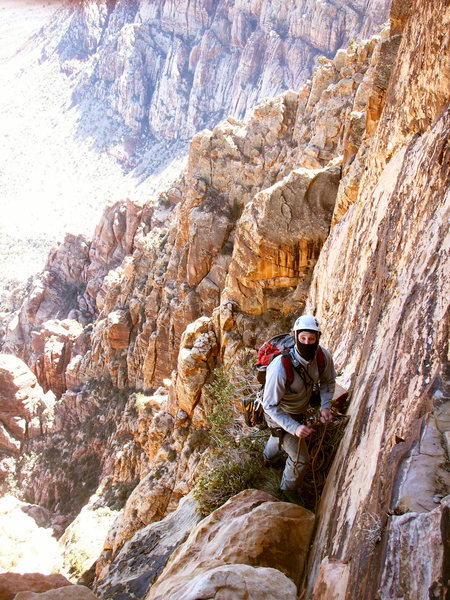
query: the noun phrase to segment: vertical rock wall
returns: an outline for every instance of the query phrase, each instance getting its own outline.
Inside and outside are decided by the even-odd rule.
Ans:
[[[353,391],[349,410],[350,420],[321,502],[319,526],[310,559],[308,587],[314,598],[442,598],[447,588],[445,573],[448,501],[443,499],[449,491],[448,460],[449,401],[448,390],[449,289],[448,234],[450,157],[448,143],[450,128],[448,102],[450,89],[448,72],[441,67],[449,61],[448,27],[450,15],[448,2],[424,4],[414,1],[396,30],[404,30],[378,128],[368,148],[360,190],[355,202],[334,227],[324,247],[315,270],[308,308],[316,313],[325,325],[324,344],[334,349],[334,355]],[[342,575],[339,589],[332,584],[338,571]],[[401,6],[393,5],[394,16]]]
[[[92,244],[73,240],[81,255],[78,272],[64,256],[70,254],[70,244],[52,257],[49,288],[36,286],[14,330],[26,345],[35,329],[35,352],[46,348],[59,323],[44,325],[60,281],[70,281],[78,312],[70,314],[85,326],[86,345],[74,343],[62,359],[71,391],[62,396],[59,427],[74,409],[96,421],[92,399],[79,389],[91,381],[113,383],[113,388],[150,390],[162,383],[169,389],[147,397],[145,407],[136,408],[137,397],[130,395],[116,430],[110,432],[114,453],[98,439],[95,478],[106,475],[109,487],[139,479],[104,547],[96,569],[106,576],[112,556],[142,527],[165,516],[191,488],[202,454],[192,441],[191,424],[204,425],[200,393],[218,356],[227,364],[241,359],[275,328],[281,315],[291,316],[304,308],[315,312],[325,325],[324,345],[330,348],[351,392],[350,420],[319,507],[317,532],[309,560],[307,587],[309,597],[320,599],[443,597],[448,515],[448,353],[449,79],[441,64],[448,64],[448,2],[395,4],[392,8],[392,32],[339,52],[333,60],[323,59],[317,75],[297,92],[287,92],[258,106],[246,122],[231,118],[213,130],[197,134],[191,143],[187,172],[156,202],[141,207],[129,202],[109,208]],[[121,19],[131,24],[137,14],[118,2],[106,16],[110,30],[121,30]],[[171,5],[141,4],[141,19],[164,18],[173,28]],[[190,23],[193,37],[210,15],[206,4]],[[48,491],[54,504],[62,500],[48,480]],[[116,411],[101,415],[110,424],[116,422]],[[44,379],[62,391],[62,380]],[[91,427],[96,438],[103,419]],[[57,304],[62,318],[70,307]],[[183,64],[183,47],[176,58]]]
[[[316,76],[297,92],[289,91],[258,106],[246,122],[230,118],[215,129],[197,134],[191,142],[187,169],[165,194],[140,206],[130,200],[107,207],[92,242],[70,236],[49,258],[46,274],[37,280],[10,335],[37,366],[45,366],[56,347],[65,349],[52,370],[39,369],[39,377],[59,395],[69,386],[58,405],[58,423],[51,440],[64,451],[64,470],[70,474],[71,451],[63,439],[76,427],[87,430],[79,436],[88,444],[95,439],[94,453],[79,441],[76,456],[84,461],[78,476],[89,475],[83,495],[103,477],[104,500],[126,495],[135,486],[98,562],[97,574],[105,573],[112,557],[138,529],[164,516],[191,489],[204,447],[192,452],[190,427],[205,426],[202,389],[218,359],[230,364],[246,360],[259,342],[304,308],[313,269],[329,229],[340,176],[341,155],[345,155],[350,131],[354,150],[364,137],[350,117],[356,107],[364,110],[374,92],[375,73],[387,67],[379,48],[388,41],[386,31],[380,36],[339,52],[333,60],[323,60]],[[51,481],[52,464],[43,449],[46,442],[41,440],[42,461],[36,483],[26,489],[31,498],[66,509],[68,492],[73,486],[58,469],[59,487]],[[137,390],[148,393],[149,403],[136,418]],[[70,331],[68,316],[78,337],[65,341],[58,337],[65,327]],[[69,284],[71,302],[61,303],[58,290]],[[94,418],[105,394],[109,408]],[[108,403],[117,404],[120,419]],[[73,263],[73,255],[80,256],[78,268]]]

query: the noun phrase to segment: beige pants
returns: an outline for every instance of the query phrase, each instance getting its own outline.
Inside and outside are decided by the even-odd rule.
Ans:
[[[309,462],[309,455],[305,440],[297,437],[285,432],[282,438],[281,447],[288,455],[285,465],[280,486],[280,490],[296,490],[300,488],[306,468]],[[279,444],[279,438],[271,435],[266,444],[263,454],[264,458],[272,462],[276,462],[283,457],[283,453],[280,449]],[[298,447],[300,441],[300,449],[298,462],[296,465]]]

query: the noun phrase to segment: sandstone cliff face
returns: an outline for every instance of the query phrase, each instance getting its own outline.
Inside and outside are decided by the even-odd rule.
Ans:
[[[66,33],[59,47],[63,69],[70,73],[81,69],[80,81],[75,96],[87,110],[101,103],[112,120],[125,125],[129,134],[136,139],[145,131],[158,139],[189,139],[198,131],[230,115],[240,118],[262,98],[275,95],[289,88],[297,89],[310,75],[318,55],[333,56],[338,48],[346,45],[351,38],[363,38],[373,34],[377,27],[386,20],[390,2],[386,0],[310,3],[304,0],[240,2],[202,0],[194,3],[169,1],[109,2],[98,0],[75,8]]]
[[[381,39],[369,41],[340,55],[333,61],[325,61],[313,84],[307,83],[298,93],[288,92],[258,107],[247,123],[230,119],[213,130],[200,133],[191,142],[187,169],[183,178],[169,190],[164,200],[168,208],[151,211],[144,207],[139,211],[129,202],[122,208],[124,222],[131,222],[128,248],[134,252],[99,285],[89,280],[86,289],[90,304],[94,299],[100,312],[92,333],[92,349],[70,371],[80,381],[87,377],[109,374],[119,387],[129,385],[146,390],[170,377],[177,364],[181,336],[188,325],[203,314],[216,316],[216,336],[232,335],[236,338],[234,351],[255,344],[260,327],[254,317],[275,309],[287,315],[304,307],[311,274],[330,225],[340,174],[340,156],[344,151],[352,121],[338,121],[338,116],[351,114],[356,100],[359,108],[367,105],[373,87],[373,71],[390,68],[392,57],[380,60],[379,46],[386,43]],[[233,305],[241,316],[238,327],[226,315]],[[88,278],[98,267],[87,268]],[[106,260],[99,272],[104,273]]]
[[[297,92],[287,92],[258,106],[247,121],[232,119],[193,138],[186,172],[154,205],[137,206],[131,201],[108,208],[79,275],[85,286],[74,309],[85,307],[89,325],[78,318],[89,341],[82,352],[70,345],[70,363],[63,360],[66,390],[56,413],[56,434],[69,437],[78,430],[78,459],[84,458],[92,476],[84,496],[103,478],[99,502],[120,508],[119,491],[126,504],[109,532],[97,564],[99,587],[107,596],[109,583],[115,581],[121,593],[129,587],[119,578],[130,540],[139,540],[144,528],[171,512],[192,487],[202,465],[204,448],[194,442],[196,429],[204,426],[207,400],[204,386],[216,361],[232,364],[246,361],[260,342],[304,308],[315,312],[324,324],[323,344],[332,350],[344,383],[351,386],[350,420],[318,510],[318,526],[306,571],[305,590],[310,598],[443,597],[446,527],[448,516],[448,283],[448,75],[438,69],[448,58],[448,6],[442,2],[422,8],[416,0],[407,7],[395,2],[392,8],[392,30],[322,61],[317,75]],[[57,472],[64,489],[55,486],[46,460],[35,473],[47,472],[46,485],[27,487],[36,500],[54,507],[67,501],[67,491],[73,492],[62,469]],[[45,357],[55,322],[25,320],[29,299],[20,317],[23,329],[14,329],[25,356],[33,329]],[[220,564],[213,572],[199,573],[196,582],[210,594],[227,576],[228,571]],[[163,574],[148,597],[183,584],[188,595],[191,582],[174,581]],[[238,583],[255,580],[249,557],[236,575]],[[46,386],[62,386],[50,368]],[[95,439],[94,451],[86,454],[85,441]],[[88,393],[93,380],[104,392]],[[288,575],[298,583],[301,567]],[[179,553],[169,562],[167,574],[180,557]],[[145,401],[135,396],[136,389],[146,392]],[[107,442],[99,434],[105,422]],[[133,546],[129,564],[137,557]]]
[[[339,182],[341,155],[345,154],[351,131],[353,150],[364,136],[347,116],[367,106],[375,92],[374,73],[389,69],[394,56],[380,52],[388,41],[387,33],[341,52],[332,60],[324,60],[315,78],[297,92],[288,92],[257,107],[248,121],[230,119],[213,130],[197,134],[191,143],[187,171],[165,194],[144,206],[128,201],[107,207],[92,242],[71,236],[50,256],[45,274],[35,282],[16,322],[10,325],[8,339],[33,365],[41,383],[60,397],[51,441],[55,448],[64,447],[63,460],[57,466],[45,450],[47,440],[40,440],[36,450],[43,452],[39,479],[22,483],[28,499],[69,513],[69,499],[76,491],[75,509],[100,480],[106,477],[104,497],[112,498],[135,488],[108,539],[96,569],[99,575],[123,545],[138,529],[166,515],[192,487],[205,449],[192,452],[190,427],[205,426],[202,389],[218,359],[229,363],[247,359],[262,340],[279,328],[279,317],[293,318],[304,306],[312,273],[330,225]],[[137,400],[129,393],[136,389],[149,393],[149,409],[131,418]],[[69,458],[75,452],[79,469],[74,480]],[[64,441],[78,429],[73,447]],[[163,382],[165,387],[159,395],[152,392]],[[166,460],[175,453],[181,460]],[[54,484],[55,467],[60,485]]]
[[[448,499],[441,500],[448,492],[448,313],[449,120],[448,116],[449,82],[448,71],[435,78],[437,66],[448,60],[448,7],[444,2],[426,6],[414,1],[401,26],[402,39],[380,122],[368,149],[360,191],[355,202],[335,226],[326,243],[316,268],[308,307],[327,323],[326,343],[333,348],[339,364],[345,365],[345,375],[352,383],[351,419],[321,505],[320,523],[310,562],[310,590],[319,576],[314,598],[393,597],[444,597],[447,586],[441,537],[448,537],[446,526]],[[337,596],[329,573],[340,570],[344,582]],[[394,3],[393,15],[402,8]],[[421,547],[420,558],[413,549]]]
[[[50,415],[56,399],[52,393],[45,394],[33,373],[23,361],[11,355],[1,354],[0,359],[0,468],[1,490],[5,490],[5,479],[15,480],[16,467],[27,441],[43,434],[48,430],[51,419]]]

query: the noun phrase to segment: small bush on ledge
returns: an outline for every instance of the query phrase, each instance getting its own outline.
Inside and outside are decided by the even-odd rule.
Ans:
[[[213,405],[208,417],[210,424],[208,434],[214,446],[210,453],[205,472],[199,478],[194,489],[194,495],[197,501],[199,513],[204,517],[221,506],[230,498],[245,489],[254,488],[263,490],[276,496],[279,485],[280,473],[264,467],[262,456],[263,448],[269,432],[256,430],[244,435],[240,425],[236,405],[239,400],[236,387],[233,383],[233,372],[222,367],[213,372],[214,379],[207,389]]]

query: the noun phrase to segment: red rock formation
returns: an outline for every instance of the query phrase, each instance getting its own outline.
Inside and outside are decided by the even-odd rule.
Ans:
[[[30,591],[39,594],[46,591],[72,585],[63,575],[57,574],[46,575],[39,573],[26,573],[22,574],[9,572],[0,574],[0,600],[13,600],[19,592]]]
[[[67,390],[66,379],[66,369],[72,357],[72,353],[82,351],[83,347],[83,327],[78,321],[66,319],[62,321],[54,320],[45,321],[40,330],[33,332],[32,342],[33,352],[33,369],[38,379],[45,391],[51,390],[58,398]]]
[[[360,52],[350,51],[351,60],[341,55],[335,64],[324,64],[318,75],[320,82],[309,95],[307,114],[324,133],[317,137],[312,128],[305,125],[304,94],[308,92],[308,85],[298,94],[289,92],[256,108],[249,122],[243,123],[231,119],[209,132],[198,134],[191,142],[187,170],[179,184],[177,206],[166,208],[166,221],[157,215],[157,210],[146,207],[141,210],[130,202],[112,207],[105,213],[91,247],[91,264],[88,269],[87,294],[101,311],[93,330],[92,352],[70,364],[70,379],[81,383],[88,374],[107,372],[120,386],[128,384],[145,390],[170,377],[177,364],[180,340],[187,326],[203,314],[211,314],[221,302],[234,301],[244,313],[259,315],[272,308],[288,313],[303,307],[310,276],[329,227],[340,168],[333,163],[322,171],[331,157],[337,162],[346,137],[346,127],[334,127],[336,116],[351,108],[378,46],[375,40],[363,45]],[[104,277],[107,267],[132,251],[121,265]],[[120,341],[116,341],[113,322],[125,318],[121,326]],[[291,172],[305,161],[316,168]],[[319,74],[324,70],[331,73],[331,80]],[[342,85],[342,73],[350,85]],[[329,123],[333,113],[333,127]]]
[[[352,45],[332,60],[323,59],[316,78],[301,89],[262,103],[245,123],[232,119],[193,138],[185,177],[177,185],[177,204],[160,209],[164,216],[157,219],[151,208],[124,204],[112,207],[91,258],[93,287],[88,287],[89,305],[99,310],[88,351],[73,357],[69,369],[73,381],[113,385],[99,401],[87,390],[65,393],[55,423],[61,434],[73,415],[78,419],[66,437],[77,431],[85,442],[82,424],[93,428],[93,407],[100,410],[109,391],[131,387],[148,391],[164,381],[165,393],[149,395],[148,407],[137,409],[131,394],[125,407],[99,415],[108,424],[121,420],[106,443],[95,435],[96,483],[102,472],[109,485],[140,479],[106,542],[99,569],[103,572],[111,558],[138,529],[164,516],[191,487],[201,460],[199,450],[189,451],[189,416],[195,425],[205,425],[202,389],[217,354],[225,364],[247,360],[260,338],[281,327],[277,317],[301,310],[308,294],[307,309],[316,312],[324,325],[324,344],[331,348],[344,381],[352,386],[349,424],[319,506],[317,531],[308,565],[307,593],[312,597],[344,599],[406,597],[412,589],[418,598],[445,592],[443,540],[446,526],[448,478],[446,469],[448,426],[446,407],[448,323],[448,143],[448,74],[438,77],[441,60],[448,58],[448,7],[444,1],[426,6],[412,0],[409,14],[394,2],[392,36],[385,30],[378,39]],[[201,48],[187,56],[180,43],[170,56],[174,66],[200,62]],[[324,244],[334,204],[333,192],[342,154],[345,165],[331,232]],[[243,18],[234,27],[234,39],[242,46],[250,24]],[[223,582],[223,564],[199,583],[210,593],[213,578]],[[212,51],[217,52],[225,29],[217,27]],[[50,499],[50,486],[42,492],[46,502],[61,502],[60,491]],[[254,578],[247,568],[239,568],[239,583]],[[74,452],[76,459],[86,456],[81,442]],[[180,73],[168,72],[163,87]],[[155,18],[150,5],[145,18]],[[249,65],[256,59],[249,49]]]
[[[348,381],[352,380],[351,418],[333,468],[320,509],[318,529],[310,560],[309,592],[318,580],[316,598],[337,598],[332,576],[324,585],[325,574],[335,567],[345,575],[338,598],[446,597],[447,583],[443,542],[448,535],[445,523],[448,506],[448,416],[448,303],[448,248],[449,123],[448,104],[450,93],[448,71],[437,73],[450,58],[448,39],[449,7],[444,1],[426,5],[414,0],[407,9],[395,1],[392,14],[402,13],[402,37],[378,127],[364,157],[364,170],[356,201],[335,226],[324,247],[316,268],[308,306],[326,323],[324,342],[331,348]]]
[[[73,585],[65,587],[64,589],[58,588],[39,593],[29,592],[19,592],[16,597],[17,600],[98,600],[96,596],[87,587],[80,585]]]
[[[3,453],[10,454],[19,454],[23,442],[41,433],[42,429],[41,417],[43,412],[47,407],[43,390],[39,385],[35,376],[23,361],[11,355],[0,355],[0,447]]]

